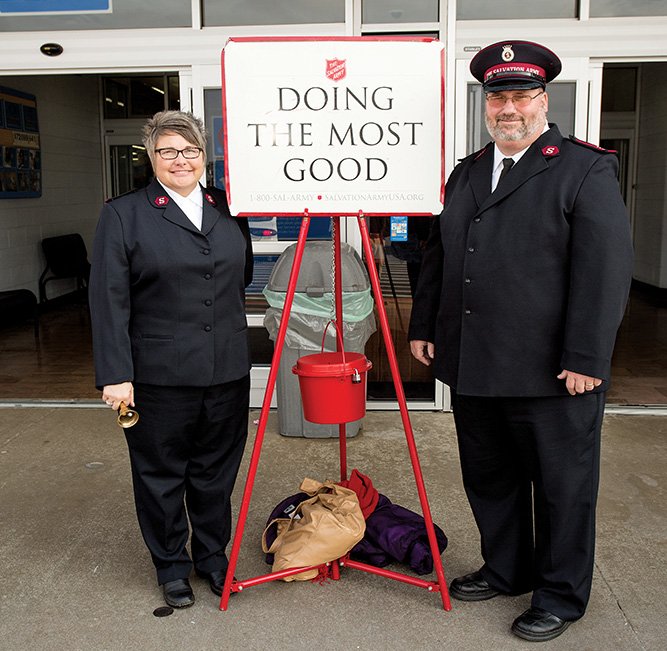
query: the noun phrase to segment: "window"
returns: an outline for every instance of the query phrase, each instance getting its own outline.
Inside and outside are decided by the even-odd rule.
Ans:
[[[104,78],[104,117],[107,119],[126,119],[128,116],[129,106],[129,84],[124,80],[118,79]]]
[[[124,119],[149,117],[160,111],[180,108],[178,74],[153,76],[105,77],[103,86],[104,94],[104,119]]]
[[[180,110],[180,90],[179,77],[176,75],[172,75],[167,78],[168,92],[168,108],[171,110]]]
[[[535,0],[528,2],[521,0],[505,0],[501,2],[494,0],[458,0],[457,7],[457,20],[522,19],[561,18],[577,18],[578,0]],[[590,0],[592,4],[596,0]]]
[[[108,13],[78,13],[56,15],[52,14],[20,16],[0,15],[0,32],[19,31],[48,31],[114,29],[188,27],[192,26],[191,3],[183,0],[117,0],[113,0],[112,6],[113,11]]]
[[[136,117],[151,116],[156,113],[165,109],[165,100],[164,77],[134,77],[130,79],[130,91],[131,95],[130,112],[130,117]]]
[[[637,77],[637,68],[633,66],[631,67],[625,67],[605,66],[603,79],[602,96],[602,112],[631,112],[635,110],[635,104]]]
[[[202,0],[202,23],[206,26],[302,24],[315,23],[343,23],[345,19],[345,0],[291,0],[287,2],[277,2],[273,0]]]
[[[421,22],[437,22],[439,18],[438,5],[438,0],[403,0],[389,3],[385,0],[363,0],[362,9],[362,22],[366,24],[383,24]]]
[[[590,17],[640,16],[667,16],[667,0],[590,0]]]

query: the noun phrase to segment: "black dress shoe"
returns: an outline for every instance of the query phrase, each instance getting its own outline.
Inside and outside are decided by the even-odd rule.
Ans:
[[[480,601],[490,599],[501,593],[491,587],[478,571],[472,573],[457,578],[452,581],[449,590],[451,596],[459,600],[466,601]]]
[[[531,641],[547,641],[555,638],[561,634],[567,629],[571,622],[563,620],[554,614],[540,608],[535,607],[531,607],[514,620],[511,628],[512,632],[517,636],[523,639]]]
[[[163,584],[163,591],[165,602],[170,606],[177,608],[185,608],[193,605],[195,601],[194,595],[188,579],[177,579]]]
[[[221,596],[226,576],[226,570],[220,569],[222,570],[215,570],[209,573],[198,571],[195,572],[199,577],[208,580],[211,591],[216,595]]]

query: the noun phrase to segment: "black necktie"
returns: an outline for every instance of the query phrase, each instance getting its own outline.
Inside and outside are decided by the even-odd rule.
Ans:
[[[511,158],[504,158],[502,161],[503,168],[501,171],[498,182],[497,187],[502,181],[514,164],[514,160]]]

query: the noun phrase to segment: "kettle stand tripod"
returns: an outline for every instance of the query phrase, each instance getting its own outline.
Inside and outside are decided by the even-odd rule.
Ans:
[[[428,581],[404,574],[379,568],[344,557],[327,564],[326,571],[334,581],[340,579],[340,567],[355,569],[420,587],[432,592],[439,592],[444,610],[451,610],[450,600],[413,433],[395,351],[380,286],[378,271],[373,263],[373,254],[366,222],[362,210],[356,215],[361,237],[364,254],[369,262],[368,268],[382,334],[384,339],[418,493],[423,514],[437,581]],[[274,352],[263,401],[257,431],[231,550],[227,572],[220,603],[220,610],[227,610],[229,598],[232,592],[240,592],[250,587],[303,572],[306,568],[302,567],[283,570],[244,580],[236,580],[234,576],[258,465],[282,351],[311,218],[306,209],[301,224],[292,268],[290,274],[282,317],[276,338]],[[343,323],[341,263],[340,217],[334,215],[332,233],[333,245],[335,312],[337,325]],[[347,446],[345,422],[339,425],[340,469],[341,480],[347,480]]]

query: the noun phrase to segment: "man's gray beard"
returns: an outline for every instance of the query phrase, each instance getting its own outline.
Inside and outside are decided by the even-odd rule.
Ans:
[[[511,132],[505,131],[500,127],[496,123],[497,118],[492,120],[488,115],[485,115],[485,122],[488,132],[495,141],[513,142],[531,138],[537,131],[541,131],[544,127],[546,116],[545,112],[534,116],[528,121],[524,117],[522,125],[516,130]]]

